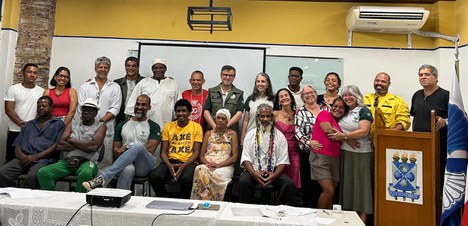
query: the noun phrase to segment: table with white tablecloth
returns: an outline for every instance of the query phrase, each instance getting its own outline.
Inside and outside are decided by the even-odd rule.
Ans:
[[[356,212],[352,211],[340,211],[338,212],[330,210],[312,209],[306,214],[299,214],[302,213],[291,209],[306,209],[304,208],[295,208],[289,207],[284,211],[285,217],[280,217],[273,211],[268,211],[268,209],[273,209],[277,210],[282,208],[267,206],[236,203],[229,203],[224,209],[224,210],[218,218],[216,224],[221,226],[258,225],[266,226],[270,225],[273,226],[280,225],[284,226],[291,225],[325,225],[322,223],[329,221],[333,221],[330,226],[346,225],[351,226],[364,226],[364,223],[361,221]],[[271,213],[266,215],[258,213],[260,208],[262,213]],[[236,214],[236,212],[242,211]]]
[[[26,226],[47,225],[65,225],[76,211],[87,201],[84,193],[48,191],[53,196],[27,199],[12,199],[4,195],[0,196],[0,225],[22,225]],[[156,199],[163,200],[172,200],[162,198],[133,196],[125,205],[120,208],[114,208],[93,206],[91,215],[91,206],[88,205],[82,208],[71,221],[71,225],[91,225],[91,216],[92,216],[93,225],[99,226],[106,225],[119,225],[134,226],[151,225],[155,217],[163,213],[180,214],[187,214],[192,211],[173,211],[167,210],[149,209],[145,207],[149,202]],[[188,215],[183,216],[165,215],[159,217],[154,225],[172,225],[176,226],[185,225],[212,225],[227,203],[220,203],[221,206],[220,211],[196,211]],[[176,200],[183,202],[196,202],[192,200]]]
[[[145,205],[154,200],[171,200],[181,202],[191,202],[195,204],[204,203],[204,201],[132,196],[130,200],[123,207],[115,208],[85,205],[74,217],[69,225],[94,225],[98,226],[113,225],[139,226],[146,225],[152,225],[154,219],[157,218],[153,225],[201,226],[218,225],[224,226],[265,225],[318,225],[316,217],[331,218],[336,219],[331,225],[364,225],[355,212],[345,211],[336,214],[332,211],[314,210],[314,213],[301,216],[293,216],[286,212],[286,216],[281,218],[269,217],[261,215],[253,216],[239,216],[235,210],[242,209],[250,214],[260,209],[264,209],[268,206],[222,202],[209,202],[220,206],[219,210],[215,211],[211,210],[179,211],[148,209]],[[86,203],[86,194],[73,192],[43,191],[42,197],[14,199],[7,195],[0,195],[0,225],[18,225],[31,226],[42,225],[65,226],[78,209]],[[167,214],[181,214],[179,215],[165,215]]]

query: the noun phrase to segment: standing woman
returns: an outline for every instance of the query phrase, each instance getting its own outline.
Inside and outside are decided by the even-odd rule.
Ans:
[[[313,133],[314,139],[321,143],[324,146],[320,149],[315,149],[311,151],[309,160],[311,167],[311,178],[319,182],[322,192],[319,197],[318,204],[318,208],[325,209],[330,209],[332,208],[335,195],[335,191],[339,181],[340,181],[340,152],[341,142],[330,138],[327,135],[337,131],[342,132],[341,128],[339,127],[338,122],[349,110],[341,97],[337,97],[334,101],[331,107],[330,112],[326,111],[321,111],[319,114],[313,127]]]
[[[296,105],[293,94],[286,88],[281,88],[276,94],[273,101],[274,105],[274,111],[273,113],[276,119],[275,124],[276,128],[283,133],[286,138],[288,146],[288,152],[290,164],[285,168],[285,174],[293,180],[295,185],[296,189],[301,189],[301,179],[300,166],[299,149],[299,145],[297,140],[295,136],[295,117]]]
[[[78,102],[77,97],[77,93],[75,89],[71,87],[71,75],[70,70],[66,67],[61,66],[57,69],[53,77],[50,82],[50,85],[55,87],[44,91],[44,96],[49,96],[52,98],[54,105],[52,112],[52,115],[62,119],[66,125],[70,124],[74,116],[77,106]]]
[[[309,84],[303,86],[301,97],[304,103],[304,105],[299,108],[295,118],[295,134],[296,138],[299,142],[299,146],[300,150],[299,154],[300,162],[301,182],[303,198],[303,203],[305,207],[317,207],[318,197],[320,193],[320,188],[316,181],[314,187],[311,180],[310,171],[309,154],[312,149],[319,149],[323,146],[318,142],[312,139],[312,128],[321,109],[316,100],[317,94],[314,88]],[[317,186],[317,190],[313,188]]]
[[[196,167],[194,173],[192,190],[190,199],[222,201],[224,197],[228,183],[231,181],[234,171],[234,165],[238,157],[238,140],[237,133],[227,127],[227,124],[231,117],[230,112],[226,109],[219,109],[216,114],[216,127],[205,134],[200,153],[199,160],[201,164]]]
[[[344,209],[352,210],[357,212],[364,223],[366,223],[367,215],[373,214],[373,189],[374,155],[370,135],[370,129],[373,118],[371,112],[363,103],[363,97],[358,87],[354,85],[349,85],[344,87],[341,93],[343,99],[345,103],[349,108],[349,112],[339,121],[339,125],[343,132],[338,132],[329,134],[330,139],[346,141],[341,144],[341,168],[340,199]],[[352,144],[352,141],[357,141],[357,143]]]
[[[274,95],[272,89],[271,81],[269,75],[261,71],[256,77],[255,81],[254,88],[251,95],[246,99],[245,104],[244,117],[242,125],[241,139],[240,144],[243,145],[244,138],[248,131],[256,127],[256,116],[257,108],[260,104],[265,103],[273,107],[273,101]]]
[[[335,99],[339,96],[338,92],[341,85],[341,79],[339,75],[337,73],[333,72],[329,72],[326,76],[324,80],[325,87],[326,89],[326,93],[324,94],[318,95],[317,99],[317,103],[323,107],[321,108],[329,108]]]

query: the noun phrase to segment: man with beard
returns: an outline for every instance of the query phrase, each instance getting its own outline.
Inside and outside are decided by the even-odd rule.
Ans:
[[[179,88],[177,82],[172,78],[166,76],[167,67],[164,59],[154,59],[152,67],[153,76],[142,79],[135,87],[130,97],[125,110],[125,115],[133,115],[134,108],[136,99],[139,95],[144,94],[150,97],[152,101],[151,104],[151,109],[147,112],[147,117],[162,127],[173,120],[173,112],[172,110],[176,101],[180,98]],[[157,148],[154,154],[157,158],[156,166],[160,164],[160,148]]]
[[[25,186],[29,188],[39,188],[39,184],[37,178],[37,171],[42,167],[56,161],[54,154],[59,142],[65,127],[64,122],[51,114],[53,106],[53,100],[48,96],[42,96],[37,101],[37,117],[25,124],[20,133],[13,144],[15,150],[16,158],[7,163],[0,168],[0,187],[14,187],[16,179],[23,173],[27,173],[25,180]]]
[[[103,159],[98,164],[99,168],[103,169],[112,164],[112,139],[114,135],[115,117],[119,112],[121,105],[121,92],[118,84],[108,79],[108,75],[111,68],[111,60],[104,56],[96,59],[95,62],[95,77],[82,85],[80,87],[78,91],[78,105],[82,106],[87,98],[96,98],[99,109],[97,116],[97,120],[100,122],[106,123],[107,128],[105,140],[104,141],[105,151]],[[77,115],[81,115],[81,109],[77,107]],[[75,123],[79,121],[75,119]]]
[[[165,186],[166,181],[173,180],[180,183],[180,193],[178,198],[182,198],[189,199],[192,189],[194,172],[196,165],[195,161],[198,159],[203,137],[202,127],[197,123],[188,119],[192,111],[192,104],[187,100],[181,99],[176,102],[174,108],[176,116],[176,120],[165,125],[162,132],[162,138],[161,157],[163,164],[160,164],[150,175],[150,183],[158,197],[167,197],[167,192]]]
[[[74,190],[77,192],[83,192],[87,191],[80,185],[84,181],[89,180],[96,176],[98,169],[96,162],[99,156],[101,146],[104,140],[106,132],[106,125],[97,121],[96,116],[99,109],[97,102],[94,98],[88,98],[81,107],[81,119],[79,123],[69,124],[66,128],[57,149],[64,152],[64,159],[60,160],[56,163],[43,167],[37,173],[40,186],[42,190],[55,190],[55,186],[56,180],[63,178],[70,175],[77,175],[77,185]]]
[[[364,98],[363,103],[371,110],[373,118],[375,118],[375,111],[378,107],[382,112],[382,116],[384,121],[385,129],[390,129],[403,131],[408,130],[411,124],[410,119],[410,115],[407,103],[399,96],[387,92],[391,82],[390,77],[387,73],[383,72],[379,72],[375,77],[374,81],[374,85],[375,93],[367,94]],[[375,123],[373,123],[371,129],[371,136],[375,142]]]
[[[251,203],[253,194],[255,190],[254,187],[257,184],[264,186],[271,184],[278,188],[280,192],[279,197],[281,204],[290,205],[294,205],[295,187],[294,182],[284,173],[284,169],[289,163],[287,141],[285,137],[279,130],[274,127],[274,121],[273,108],[267,104],[262,104],[258,107],[256,116],[257,124],[257,128],[250,131],[246,134],[244,141],[244,147],[240,161],[242,167],[247,170],[242,174],[239,181],[239,201],[243,203]]]
[[[110,167],[104,170],[95,178],[89,181],[83,183],[83,187],[89,191],[95,188],[105,186],[116,175],[120,175],[117,184],[117,188],[130,190],[134,176],[142,177],[146,176],[154,169],[156,160],[153,155],[160,141],[160,126],[146,116],[151,107],[151,99],[146,95],[139,95],[136,101],[134,109],[134,116],[119,124],[116,128],[113,145],[115,161]]]

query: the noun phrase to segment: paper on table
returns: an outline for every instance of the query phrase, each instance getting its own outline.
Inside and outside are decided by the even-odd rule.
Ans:
[[[319,225],[329,225],[336,221],[336,219],[330,218],[316,217],[316,220]]]
[[[280,211],[284,211],[285,215],[288,216],[301,216],[317,212],[317,210],[312,209],[308,208],[304,208],[294,207],[284,205],[281,205],[277,206],[266,206],[266,209],[275,212],[273,213],[277,213]]]
[[[231,209],[233,217],[234,216],[240,216],[255,217],[259,217],[264,216],[259,208],[240,208],[232,207]]]
[[[12,199],[31,198],[48,197],[52,196],[51,192],[47,191],[36,190],[20,188],[6,187],[8,188],[0,188],[0,194],[5,194],[9,195]]]

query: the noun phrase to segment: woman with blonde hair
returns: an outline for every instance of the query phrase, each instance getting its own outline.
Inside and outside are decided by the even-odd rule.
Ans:
[[[349,108],[349,112],[339,121],[339,125],[343,132],[337,132],[328,135],[332,140],[344,141],[341,146],[341,169],[340,200],[344,209],[352,210],[357,212],[364,223],[366,223],[367,215],[373,214],[373,210],[374,152],[370,136],[370,129],[373,119],[371,112],[363,103],[363,97],[358,87],[354,85],[347,85],[341,90],[341,95],[345,103]]]
[[[304,105],[299,108],[296,114],[295,121],[295,135],[298,140],[300,150],[299,154],[300,162],[301,182],[302,188],[303,202],[305,207],[317,208],[316,206],[320,192],[320,187],[317,182],[312,182],[310,172],[309,154],[312,149],[319,149],[323,146],[312,138],[313,127],[318,115],[322,109],[317,103],[317,92],[310,83],[303,86],[301,95]]]

